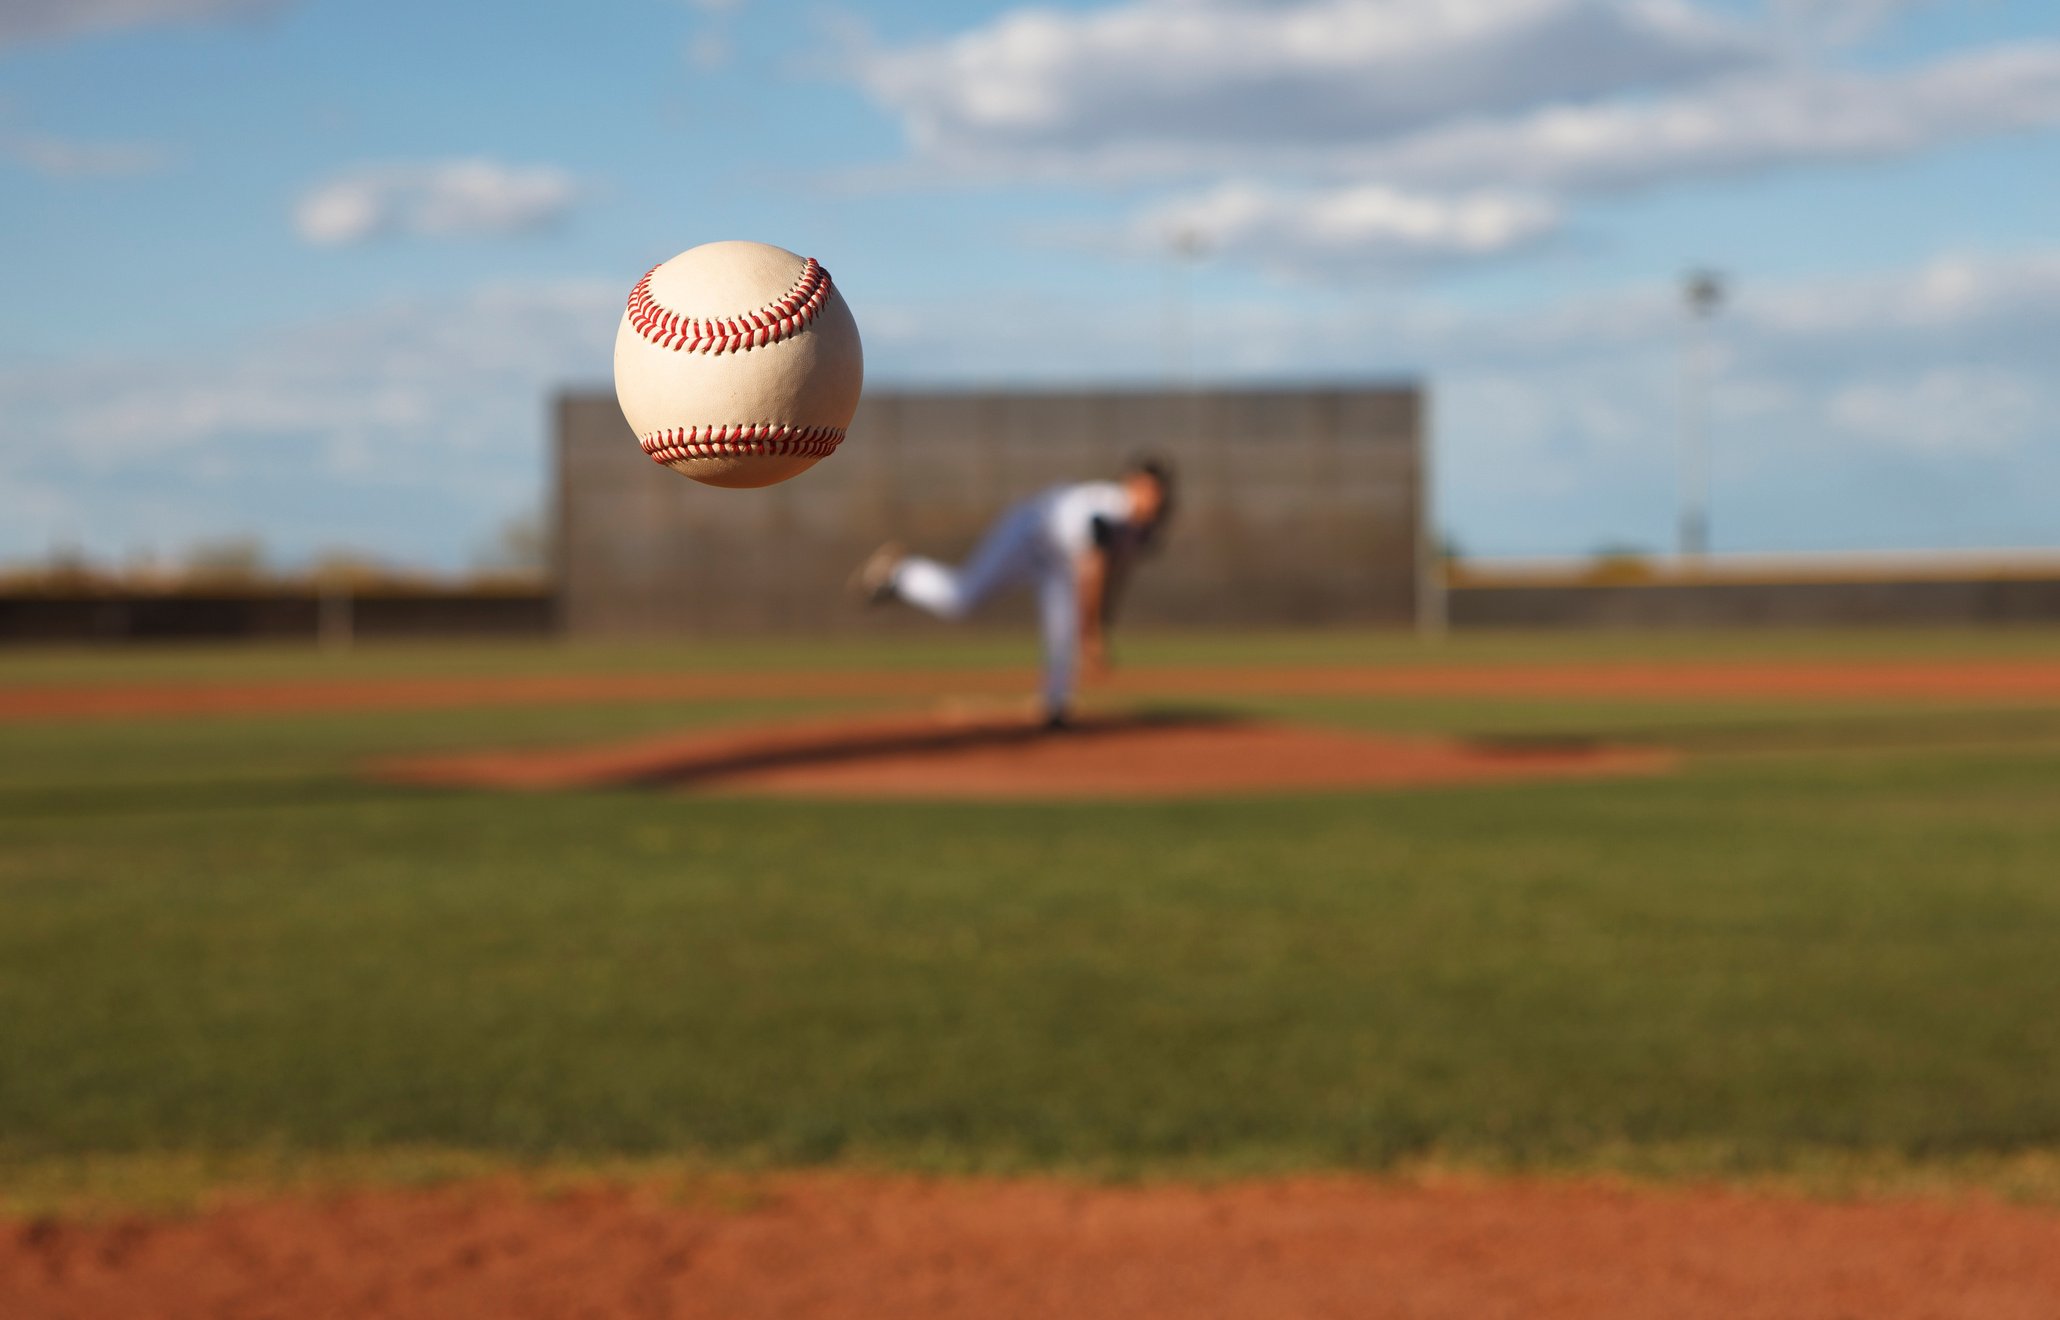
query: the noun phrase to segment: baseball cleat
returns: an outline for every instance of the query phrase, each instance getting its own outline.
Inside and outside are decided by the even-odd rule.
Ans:
[[[849,582],[850,590],[873,606],[895,599],[893,581],[894,572],[905,557],[905,551],[898,543],[888,542],[875,549],[853,574]]]

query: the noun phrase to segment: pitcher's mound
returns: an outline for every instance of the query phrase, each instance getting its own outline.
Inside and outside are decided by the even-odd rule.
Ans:
[[[803,796],[951,799],[1161,797],[1400,787],[1549,777],[1652,772],[1670,763],[1664,751],[1559,742],[1469,742],[1381,737],[1212,715],[1143,714],[1090,717],[1058,733],[1021,719],[919,715],[697,731],[587,748],[476,753],[413,759],[378,767],[381,778],[419,784],[535,790],[634,785]]]

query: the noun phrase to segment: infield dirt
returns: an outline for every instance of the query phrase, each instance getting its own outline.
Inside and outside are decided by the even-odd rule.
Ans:
[[[177,1221],[21,1222],[0,1226],[0,1314],[43,1320],[240,1320],[259,1317],[588,1317],[1005,1318],[1411,1317],[1415,1320],[1573,1319],[1868,1320],[2049,1320],[2060,1301],[2060,1214],[1981,1199],[1837,1203],[1709,1189],[1637,1190],[1597,1183],[1477,1182],[1413,1185],[1327,1177],[1200,1187],[1093,1188],[1052,1180],[939,1182],[842,1174],[793,1174],[737,1182],[683,1197],[677,1187],[595,1186],[545,1196],[512,1180],[238,1204]]]
[[[383,779],[429,785],[507,789],[558,789],[636,785],[830,797],[994,798],[1108,798],[1401,787],[1531,778],[1654,772],[1668,766],[1671,757],[1660,751],[1560,743],[1480,743],[1445,739],[1381,737],[1212,715],[1097,716],[1055,733],[1023,719],[942,714],[826,720],[693,732],[585,748],[471,753],[388,762],[374,769]]]

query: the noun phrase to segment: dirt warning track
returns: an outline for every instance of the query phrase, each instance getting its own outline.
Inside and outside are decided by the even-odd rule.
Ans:
[[[510,1181],[244,1204],[170,1222],[0,1223],[0,1314],[39,1320],[214,1320],[290,1316],[524,1320],[563,1317],[681,1317],[936,1320],[1230,1318],[1510,1320],[1835,1320],[2050,1320],[2060,1299],[2060,1214],[1983,1199],[1838,1204],[1717,1190],[1630,1190],[1598,1184],[1487,1182],[1410,1186],[1334,1177],[1196,1187],[1095,1188],[1041,1180],[945,1182],[819,1174],[769,1177],[703,1197],[655,1188],[595,1187],[545,1198]]]
[[[1213,667],[1163,667],[1120,671],[1102,690],[1119,697],[1290,696],[1455,697],[1611,700],[1765,700],[2060,701],[2060,661],[1862,662],[1800,661],[1796,662]],[[0,722],[211,715],[248,715],[520,705],[676,701],[927,698],[941,694],[994,695],[1035,691],[1037,677],[1028,670],[751,670],[708,672],[274,680],[254,683],[44,684],[0,686]]]
[[[1202,714],[1153,714],[1094,717],[1055,734],[1022,719],[919,714],[696,731],[585,748],[466,753],[386,762],[372,768],[380,779],[424,785],[524,790],[635,786],[808,796],[948,799],[1165,797],[1415,786],[1548,777],[1645,773],[1667,768],[1672,759],[1662,751],[1562,743],[1491,743],[1383,737]]]

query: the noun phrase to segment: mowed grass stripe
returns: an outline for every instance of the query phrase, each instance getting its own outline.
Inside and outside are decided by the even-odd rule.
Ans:
[[[1019,668],[1035,663],[1035,637],[1018,624],[966,628],[904,620],[909,630],[890,636],[856,634],[829,638],[494,642],[370,642],[350,648],[273,644],[0,649],[0,687],[249,682],[684,673],[756,670],[797,674],[826,670],[927,670]],[[1395,630],[1328,629],[1296,633],[1195,633],[1122,630],[1114,644],[1125,665],[1528,665],[1596,662],[1849,661],[2060,661],[2060,628],[2021,627],[1996,629],[1724,631],[1460,632],[1430,639]]]

